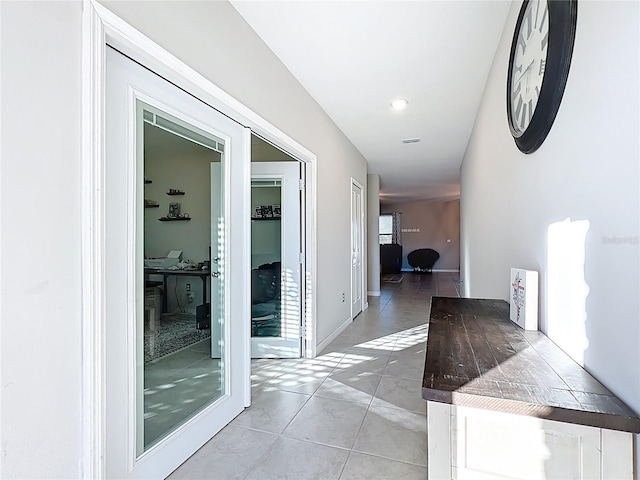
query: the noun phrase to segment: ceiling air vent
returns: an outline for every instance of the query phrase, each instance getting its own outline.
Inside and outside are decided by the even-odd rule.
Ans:
[[[403,138],[402,143],[408,144],[411,143],[418,143],[422,140],[419,138],[406,138],[408,139],[404,139]]]

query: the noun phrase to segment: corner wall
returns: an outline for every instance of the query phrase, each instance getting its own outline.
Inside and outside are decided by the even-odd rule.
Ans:
[[[640,204],[639,39],[639,6],[638,2],[592,1],[579,2],[576,39],[568,81],[560,109],[550,134],[538,151],[526,156],[518,151],[509,132],[506,115],[506,82],[509,51],[520,3],[513,3],[494,61],[461,170],[462,275],[466,296],[509,299],[510,266],[540,271],[540,328],[596,377],[636,411],[640,413],[640,275],[639,234]]]

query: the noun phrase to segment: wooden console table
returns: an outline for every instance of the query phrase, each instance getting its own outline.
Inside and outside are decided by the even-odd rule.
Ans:
[[[434,297],[432,301],[422,393],[427,402],[429,478],[601,478],[612,479],[633,478],[634,433],[640,433],[640,417],[539,331],[525,331],[509,320],[509,305],[501,300],[469,299]]]

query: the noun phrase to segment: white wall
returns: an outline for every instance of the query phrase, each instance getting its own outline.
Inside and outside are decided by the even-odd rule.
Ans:
[[[416,230],[420,231],[405,231],[400,234],[403,248],[403,258],[402,269],[410,271],[414,270],[407,261],[408,254],[414,250],[425,248],[430,248],[437,251],[440,255],[434,266],[434,270],[458,270],[460,265],[460,200],[443,201],[423,200],[381,206],[381,213],[387,213],[398,212],[402,214],[401,219],[401,230]]]
[[[0,287],[0,369],[0,478],[78,478],[80,473],[81,425],[81,329],[80,216],[81,42],[81,3],[0,2],[2,75],[0,215],[2,219]]]
[[[462,166],[461,214],[462,232],[462,272],[467,296],[509,299],[509,267],[527,268],[540,271],[540,317],[542,330],[636,411],[640,412],[640,398],[639,217],[639,166],[640,150],[639,93],[640,77],[639,4],[635,2],[579,2],[577,32],[571,69],[561,106],[550,134],[539,150],[529,156],[519,153],[509,133],[505,110],[507,68],[510,44],[520,2],[513,3]]]
[[[366,181],[366,161],[335,125],[228,2],[142,2],[138,1],[120,2],[104,1],[104,5],[257,113],[268,120],[318,156],[318,211],[317,220],[318,242],[317,341],[321,342],[351,316],[349,302],[342,302],[342,295],[350,292],[350,210],[350,176],[364,185]]]
[[[379,224],[380,204],[379,197],[380,179],[378,174],[367,174],[367,261],[367,289],[368,295],[380,296],[380,260],[379,237]]]
[[[81,2],[24,2],[0,2],[2,77],[1,214],[2,220],[0,288],[1,432],[0,478],[76,478],[80,476],[81,434],[81,276],[80,272],[81,124]],[[350,177],[366,184],[366,161],[230,5],[225,2],[114,2],[107,6],[318,156],[318,342],[325,338],[350,316],[350,305],[340,298],[350,287]]]

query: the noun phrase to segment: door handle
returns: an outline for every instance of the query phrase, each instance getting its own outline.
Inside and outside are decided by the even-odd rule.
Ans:
[[[220,274],[220,272],[216,271],[211,273],[211,276],[215,278],[218,278]]]

